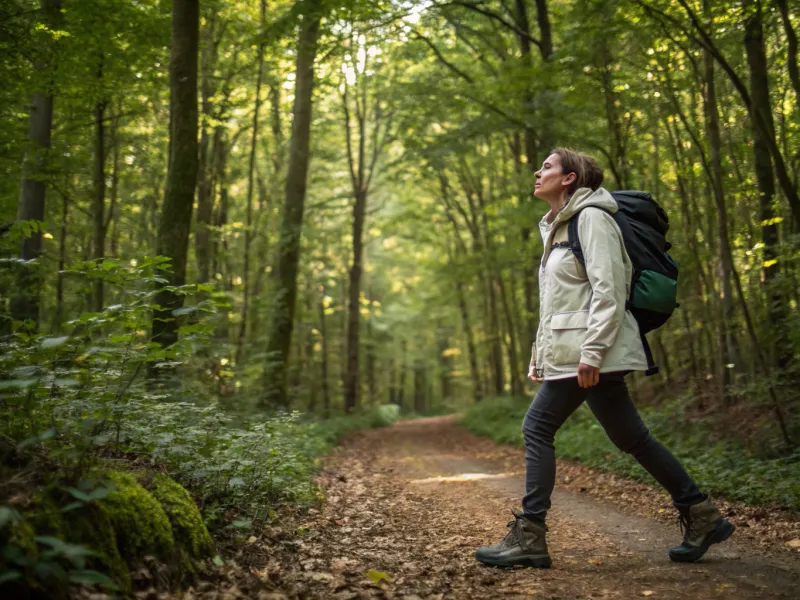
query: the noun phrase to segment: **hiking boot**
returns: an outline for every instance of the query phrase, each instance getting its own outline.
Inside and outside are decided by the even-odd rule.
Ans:
[[[704,501],[691,505],[675,505],[679,512],[679,521],[684,537],[681,544],[668,550],[670,559],[675,562],[694,562],[701,558],[712,544],[723,542],[728,539],[735,530],[735,526],[721,516],[719,511],[708,497]]]
[[[520,511],[512,510],[515,519],[507,524],[510,530],[506,536],[500,543],[493,546],[481,547],[476,552],[476,559],[485,565],[501,567],[526,566],[541,568],[549,568],[551,564],[551,559],[548,552],[545,536],[546,528],[536,524],[523,516]]]

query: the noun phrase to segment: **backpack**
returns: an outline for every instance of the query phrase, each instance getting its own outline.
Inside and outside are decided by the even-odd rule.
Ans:
[[[626,309],[630,310],[637,321],[648,364],[647,376],[658,373],[659,369],[655,364],[645,334],[662,326],[670,317],[677,306],[677,281],[679,269],[677,262],[667,254],[672,245],[665,240],[669,226],[668,215],[652,198],[649,193],[640,191],[619,191],[610,193],[620,207],[616,213],[610,214],[621,230],[625,246],[633,266],[633,275],[630,295],[626,303]],[[578,235],[578,212],[568,221],[568,234],[569,246],[578,261],[585,267],[585,261]]]

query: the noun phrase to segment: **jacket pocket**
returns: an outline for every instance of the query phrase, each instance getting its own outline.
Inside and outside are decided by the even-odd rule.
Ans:
[[[577,365],[580,361],[582,344],[585,340],[588,323],[588,310],[554,313],[551,318],[552,344],[552,355],[554,365]]]

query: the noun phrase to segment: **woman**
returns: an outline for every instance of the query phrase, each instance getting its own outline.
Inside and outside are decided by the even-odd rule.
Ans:
[[[706,495],[701,492],[677,459],[649,433],[631,400],[623,376],[629,372],[648,369],[635,317],[625,308],[633,269],[620,230],[609,213],[617,212],[617,203],[601,186],[603,174],[595,159],[564,148],[555,149],[535,174],[535,196],[547,202],[551,208],[539,224],[544,246],[539,274],[540,320],[530,364],[529,379],[542,383],[521,425],[526,449],[526,491],[520,512],[515,510],[510,532],[498,545],[479,548],[475,557],[486,565],[551,567],[546,541],[546,517],[555,480],[554,436],[562,424],[585,401],[614,444],[634,457],[670,494],[685,532],[682,544],[669,550],[671,560],[690,563],[700,558],[712,544],[726,540],[735,527],[722,517]],[[578,232],[585,259],[585,269],[568,248],[567,221],[579,213]]]

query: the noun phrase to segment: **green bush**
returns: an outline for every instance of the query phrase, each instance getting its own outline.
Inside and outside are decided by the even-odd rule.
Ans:
[[[676,455],[704,491],[733,500],[754,504],[775,503],[793,509],[800,509],[800,452],[777,459],[767,459],[754,456],[728,442],[711,442],[702,424],[693,424],[682,421],[678,410],[667,408],[659,409],[643,409],[642,416],[652,433]],[[582,406],[564,425],[556,436],[556,452],[559,457],[572,459],[592,467],[612,471],[631,478],[657,485],[632,457],[619,451],[609,440],[601,427],[586,406]],[[459,423],[469,430],[502,443],[522,446],[521,424],[530,403],[528,399],[500,397],[485,399],[471,408]]]

